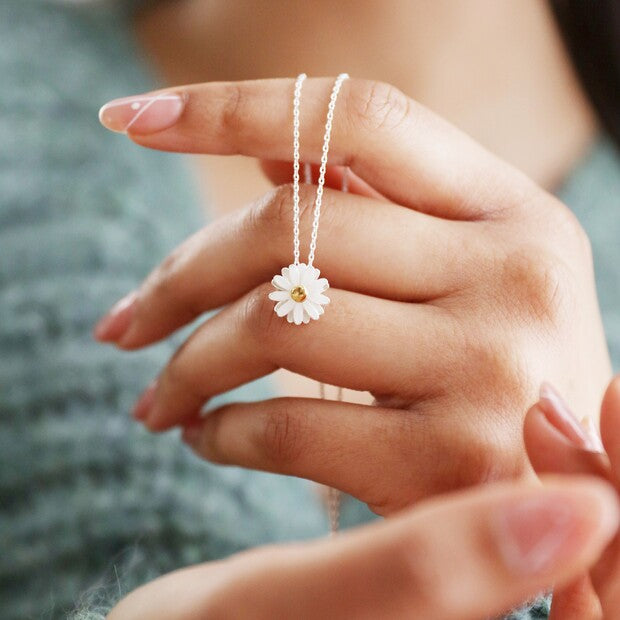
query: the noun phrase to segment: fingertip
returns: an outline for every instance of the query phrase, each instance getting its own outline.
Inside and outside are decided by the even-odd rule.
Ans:
[[[616,477],[620,480],[620,375],[618,375],[610,383],[605,393],[601,407],[601,417],[600,424],[602,441],[609,458]]]

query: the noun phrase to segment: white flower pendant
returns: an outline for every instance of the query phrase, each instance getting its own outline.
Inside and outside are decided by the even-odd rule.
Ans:
[[[269,294],[270,299],[277,302],[273,310],[281,317],[286,316],[288,322],[298,325],[309,323],[311,319],[316,320],[324,313],[324,306],[330,303],[330,299],[323,293],[330,287],[327,278],[319,278],[320,270],[310,265],[301,263],[297,265],[293,264],[281,269],[281,275],[275,275],[272,280],[272,284],[276,290]]]

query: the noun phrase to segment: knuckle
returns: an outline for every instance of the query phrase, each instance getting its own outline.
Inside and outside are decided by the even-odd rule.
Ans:
[[[282,402],[273,408],[266,416],[261,439],[261,444],[267,459],[281,467],[285,468],[295,463],[298,459],[303,450],[305,433],[303,419],[293,413],[287,408],[286,403]]]
[[[222,133],[228,136],[232,130],[234,132],[238,131],[241,126],[241,109],[244,97],[241,86],[237,83],[233,82],[228,82],[224,88],[220,120]]]
[[[550,218],[552,233],[557,242],[557,246],[560,253],[568,258],[577,256],[583,259],[587,259],[592,260],[592,251],[590,239],[576,216],[569,208],[556,198],[552,198],[549,205],[547,205],[547,213]]]
[[[372,130],[384,128],[392,129],[400,125],[411,113],[411,100],[399,89],[387,83],[378,81],[372,81],[354,80],[350,86],[349,96],[347,100],[350,114],[353,119],[362,123]]]
[[[504,293],[504,301],[506,306],[515,310],[520,314],[541,322],[555,322],[559,316],[569,284],[573,280],[573,276],[564,262],[551,252],[538,246],[523,246],[509,253],[504,260],[502,266],[501,280],[503,284],[500,288]]]
[[[271,241],[280,234],[290,234],[294,207],[294,192],[292,183],[279,186],[269,192],[259,200],[248,210],[245,222],[246,228],[252,232],[261,236],[267,235]],[[309,215],[312,211],[315,187],[302,184],[299,188],[299,203],[300,227],[310,221]],[[324,205],[328,198],[324,195]]]
[[[273,310],[274,302],[268,298],[268,294],[273,290],[269,283],[265,283],[256,288],[247,295],[243,302],[239,319],[240,323],[238,327],[262,347],[269,350],[285,339],[283,326],[287,323],[277,316]]]

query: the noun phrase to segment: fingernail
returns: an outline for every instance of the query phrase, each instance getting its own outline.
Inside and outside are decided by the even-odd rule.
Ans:
[[[583,498],[566,496],[566,494],[555,493],[523,499],[510,505],[502,507],[497,514],[497,541],[502,558],[507,568],[512,572],[518,574],[534,574],[544,572],[573,557],[587,542],[595,531],[604,537],[613,535],[618,525],[618,513],[617,508],[610,510],[609,498],[598,492],[586,494],[592,497],[589,505],[584,505]]]
[[[581,420],[581,425],[585,432],[592,446],[594,446],[594,450],[601,453],[605,453],[605,451],[599,432],[591,416],[586,416]]]
[[[127,330],[132,320],[138,295],[135,291],[128,294],[114,305],[99,321],[95,326],[93,330],[93,334],[96,340],[103,342],[114,342],[120,339]]]
[[[157,386],[157,380],[155,380],[144,390],[134,406],[132,414],[135,419],[140,421],[145,419],[148,415],[153,405]]]
[[[540,396],[539,405],[547,418],[552,425],[577,446],[584,449],[592,451],[597,451],[597,447],[590,439],[576,416],[569,408],[558,392],[548,383],[543,383],[540,389]]]
[[[113,131],[122,133],[151,134],[173,126],[179,119],[185,107],[185,97],[175,93],[149,94],[118,99],[105,104],[99,111],[99,120],[104,127]]]

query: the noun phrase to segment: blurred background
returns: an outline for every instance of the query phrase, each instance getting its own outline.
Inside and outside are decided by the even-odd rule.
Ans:
[[[186,564],[220,557],[259,543],[323,535],[328,527],[324,507],[310,482],[202,464],[171,434],[151,436],[128,416],[134,400],[183,339],[184,333],[142,352],[127,354],[94,343],[90,329],[111,304],[135,287],[167,253],[198,227],[259,197],[269,186],[255,162],[239,157],[181,156],[147,151],[100,127],[96,112],[106,101],[168,84],[348,72],[353,76],[391,82],[465,131],[558,196],[573,209],[592,238],[600,299],[614,364],[620,367],[620,164],[615,145],[620,139],[620,10],[617,2],[518,0],[385,0],[312,0],[0,0],[0,616],[5,619],[64,618],[84,606],[91,618],[102,617],[109,602],[147,579]],[[316,395],[318,386],[284,372],[219,399],[256,399],[279,393]],[[365,508],[351,500],[344,504],[344,526],[372,518]]]

